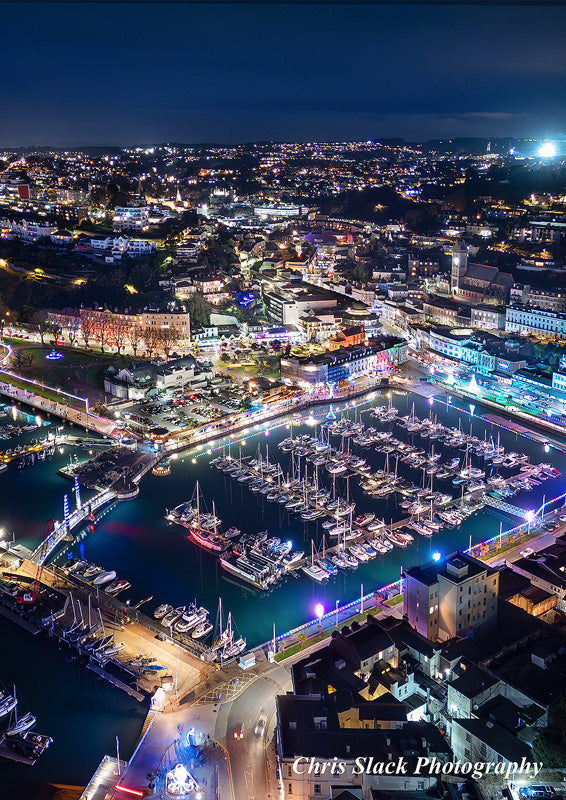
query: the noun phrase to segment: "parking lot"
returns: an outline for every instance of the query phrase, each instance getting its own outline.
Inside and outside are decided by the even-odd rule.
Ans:
[[[163,427],[172,432],[193,428],[225,419],[242,410],[242,401],[246,392],[242,387],[230,386],[214,391],[206,390],[206,394],[202,391],[179,390],[162,392],[150,401],[143,401],[121,412],[122,425],[126,426],[129,420],[147,425]]]

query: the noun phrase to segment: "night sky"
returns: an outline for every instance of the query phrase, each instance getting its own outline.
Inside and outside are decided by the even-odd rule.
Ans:
[[[2,38],[0,68],[0,146],[152,143],[165,141],[234,143],[265,139],[285,141],[364,139],[398,136],[413,140],[465,135],[554,137],[566,133],[566,7],[450,6],[247,5],[24,3],[0,3]]]

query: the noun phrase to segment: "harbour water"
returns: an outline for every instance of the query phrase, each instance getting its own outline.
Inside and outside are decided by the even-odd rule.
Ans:
[[[319,522],[304,524],[298,515],[288,516],[283,509],[210,467],[208,461],[222,451],[222,442],[210,452],[203,450],[174,458],[170,476],[146,475],[138,497],[115,506],[80,543],[70,548],[58,560],[80,555],[132,582],[126,595],[134,603],[152,594],[154,599],[142,609],[149,613],[161,602],[182,606],[195,599],[210,610],[213,622],[220,595],[225,609],[232,612],[237,630],[252,646],[270,638],[274,622],[278,634],[314,617],[314,606],[320,602],[328,610],[359,595],[362,583],[366,593],[398,578],[401,568],[429,559],[436,550],[446,553],[485,539],[517,524],[517,520],[487,508],[472,516],[457,529],[441,532],[430,539],[415,535],[415,542],[405,550],[396,549],[353,570],[344,570],[321,586],[301,574],[273,588],[269,594],[259,594],[222,571],[215,557],[189,542],[186,529],[166,522],[165,511],[190,498],[197,479],[210,508],[212,499],[225,528],[233,525],[248,533],[268,530],[270,535],[293,541],[294,548],[310,552],[311,538],[319,546],[324,532]],[[99,681],[75,662],[66,663],[64,654],[41,636],[33,637],[0,620],[0,633],[14,659],[0,669],[0,680],[8,685],[15,679],[22,696],[39,718],[38,730],[55,736],[51,752],[28,775],[84,783],[104,753],[115,750],[115,736],[120,735],[124,757],[128,757],[140,727],[143,709],[119,691]],[[69,458],[69,450],[18,472],[12,465],[0,478],[1,497],[0,525],[24,544],[34,547],[41,539],[47,517],[62,517],[63,493],[71,494],[72,484],[56,472]],[[543,443],[531,440],[482,419],[482,407],[442,397],[431,402],[402,392],[392,392],[391,401],[405,416],[415,403],[415,414],[422,419],[432,413],[443,424],[462,428],[478,437],[498,437],[506,449],[528,454],[533,462],[549,462],[564,474],[513,498],[511,502],[528,510],[566,490],[566,456],[556,448],[547,453]],[[277,443],[290,435],[290,416],[237,436],[230,454],[254,456],[259,444],[288,471],[290,456],[278,450]],[[358,479],[350,479],[349,491],[359,513],[371,510],[388,522],[405,516],[394,497],[377,501],[360,492]],[[374,405],[389,402],[384,392],[335,406],[334,413],[356,415],[368,426],[382,427],[366,412]],[[321,405],[295,419],[294,433],[312,433],[325,419],[330,407]],[[368,448],[358,452],[374,469],[383,466],[383,456]],[[0,763],[0,776],[20,774],[24,768]],[[418,483],[421,474],[398,465],[403,473]],[[346,493],[346,480],[336,478],[336,490]],[[394,426],[395,436],[406,439],[408,434]],[[82,460],[90,457],[86,451],[77,453]]]

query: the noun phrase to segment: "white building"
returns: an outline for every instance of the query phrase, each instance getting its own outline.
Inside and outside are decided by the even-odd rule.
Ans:
[[[444,641],[458,635],[463,636],[488,624],[495,622],[497,616],[498,572],[474,558],[458,551],[441,561],[413,567],[405,575],[404,602],[404,614],[415,629],[432,642]]]
[[[149,224],[149,206],[139,206],[129,205],[125,207],[116,207],[114,212],[113,221],[113,226],[115,230],[146,230]]]
[[[3,238],[13,239],[13,238],[28,242],[34,242],[43,237],[49,237],[57,231],[57,225],[49,221],[44,221],[20,219],[16,220],[5,218],[0,218],[0,237]]]
[[[507,308],[506,312],[505,331],[511,333],[533,334],[541,336],[562,339],[566,338],[566,313],[547,310],[517,304]]]

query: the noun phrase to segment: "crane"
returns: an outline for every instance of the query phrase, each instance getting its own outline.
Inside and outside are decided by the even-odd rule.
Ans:
[[[54,525],[54,520],[50,518],[47,522],[42,545],[39,552],[38,566],[35,579],[31,590],[25,591],[16,597],[17,603],[22,604],[30,605],[34,603],[39,593],[41,585],[41,577],[50,537],[53,531]]]

